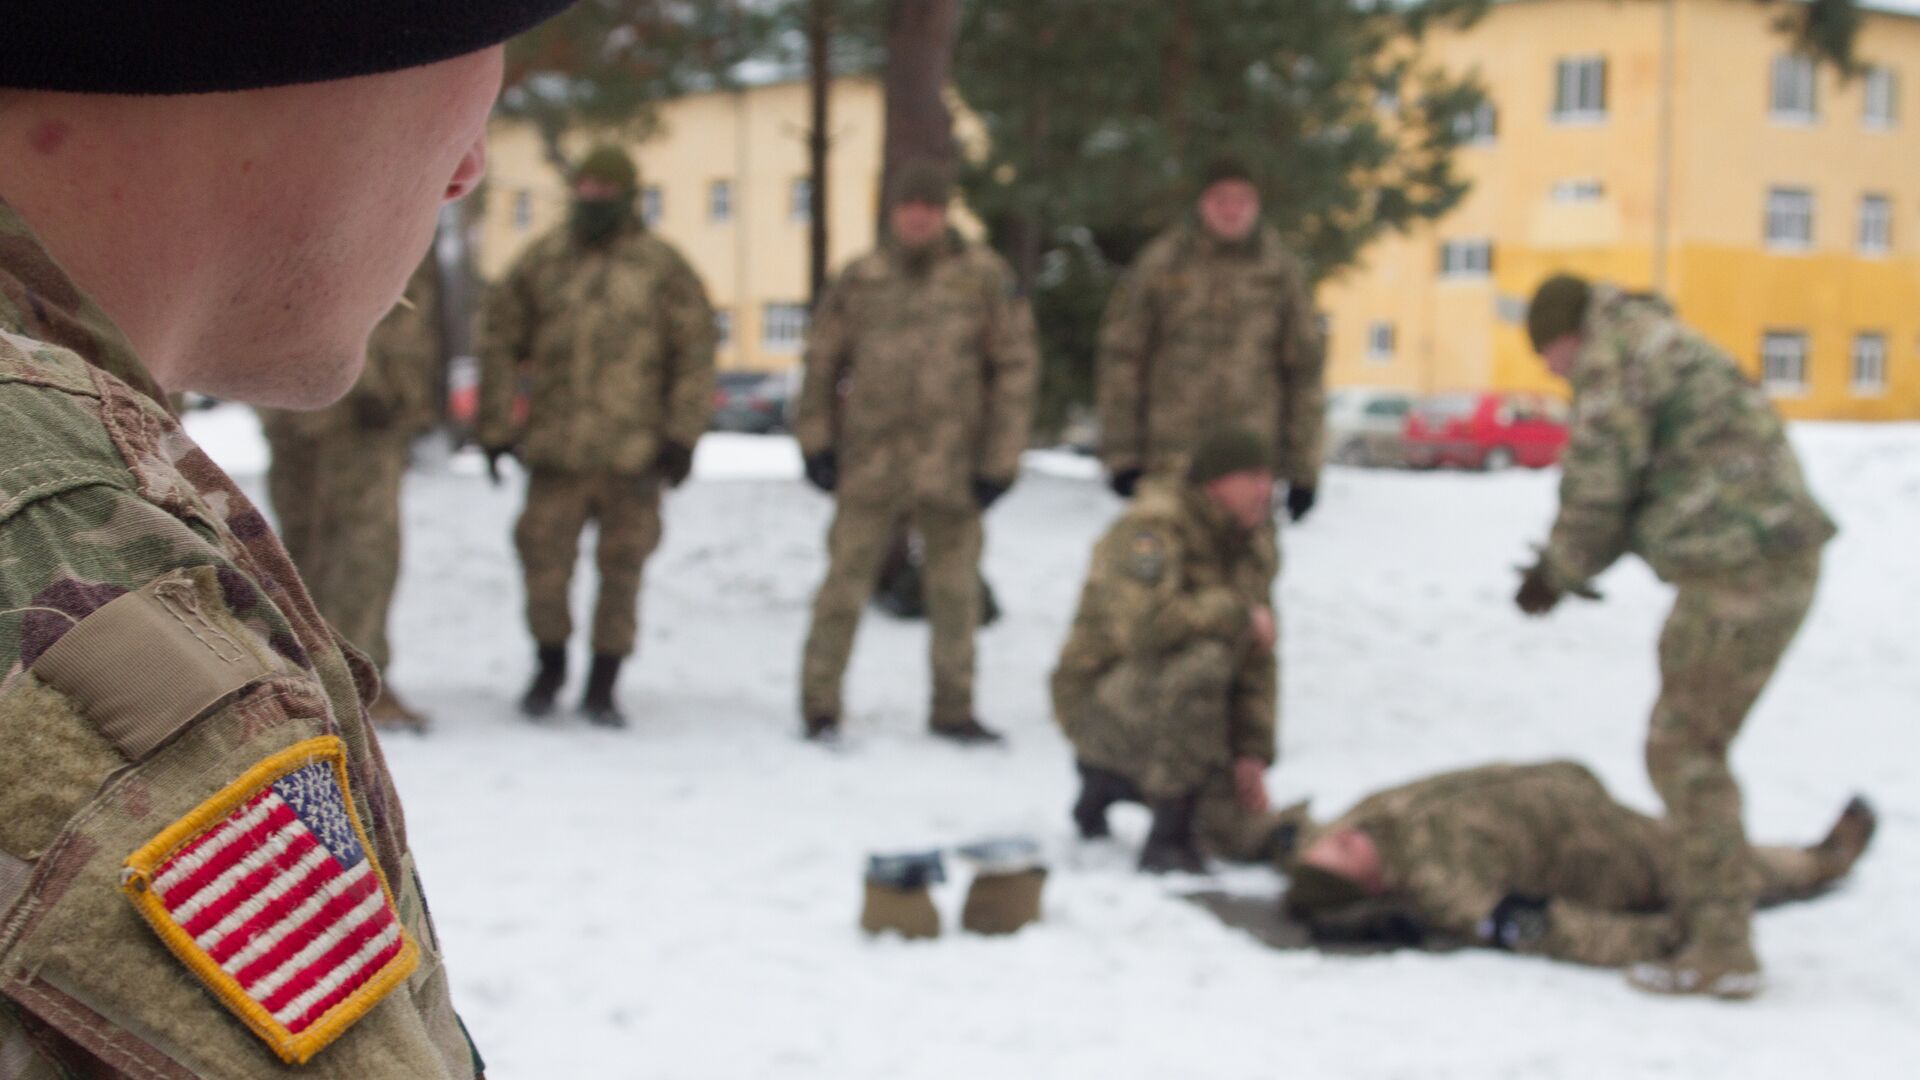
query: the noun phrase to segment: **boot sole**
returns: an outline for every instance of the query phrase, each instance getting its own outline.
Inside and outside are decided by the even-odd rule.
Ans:
[[[1677,969],[1661,964],[1638,964],[1628,969],[1627,980],[1631,986],[1644,992],[1665,996],[1706,996],[1729,1001],[1750,1000],[1764,989],[1764,978],[1761,972],[1724,973],[1708,979],[1692,969]]]

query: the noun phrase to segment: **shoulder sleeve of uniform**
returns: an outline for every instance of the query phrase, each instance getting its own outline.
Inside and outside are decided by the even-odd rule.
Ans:
[[[36,501],[91,485],[108,485],[132,491],[135,481],[98,418],[95,402],[99,396],[87,364],[72,353],[41,344],[30,353],[21,347],[26,338],[0,338],[0,525]]]

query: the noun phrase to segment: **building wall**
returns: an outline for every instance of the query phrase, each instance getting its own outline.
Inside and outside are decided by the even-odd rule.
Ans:
[[[731,319],[730,334],[718,358],[722,367],[781,371],[799,361],[798,337],[771,344],[766,340],[768,305],[806,305],[809,223],[794,207],[794,184],[807,176],[808,89],[804,83],[780,83],[741,91],[691,95],[661,105],[657,131],[632,147],[645,188],[658,190],[661,214],[654,228],[684,253],[704,281],[717,312]],[[565,181],[547,160],[537,133],[525,125],[496,121],[491,132],[488,195],[476,242],[476,262],[483,277],[496,281],[527,244],[546,230],[564,225],[569,198]],[[845,78],[833,86],[828,124],[834,145],[829,160],[829,264],[834,270],[875,244],[884,108],[879,85],[871,79]],[[732,217],[722,222],[712,216],[712,187],[717,181],[731,184]]]
[[[1772,24],[1778,12],[1744,0],[1526,0],[1497,6],[1477,26],[1430,41],[1432,55],[1455,70],[1477,70],[1498,110],[1493,140],[1461,151],[1461,166],[1475,187],[1463,205],[1442,221],[1371,247],[1362,266],[1323,287],[1321,301],[1330,318],[1330,377],[1336,384],[1392,386],[1427,391],[1477,387],[1560,390],[1531,355],[1520,324],[1526,298],[1541,278],[1560,269],[1669,294],[1685,317],[1758,373],[1763,335],[1780,329],[1804,332],[1810,343],[1807,387],[1778,396],[1783,413],[1796,417],[1920,418],[1920,175],[1901,165],[1920,159],[1920,19],[1868,15],[1858,49],[1863,59],[1899,73],[1900,114],[1891,129],[1879,130],[1862,123],[1862,83],[1820,70],[1814,123],[1783,123],[1770,116],[1771,63],[1788,45]],[[1551,117],[1557,60],[1592,53],[1606,57],[1606,117],[1598,122],[1564,122]],[[1815,245],[1807,252],[1782,253],[1763,242],[1767,191],[1774,186],[1806,187],[1815,195]],[[1438,272],[1440,244],[1465,237],[1493,241],[1493,272],[1482,278],[1443,279]],[[1855,243],[1860,196],[1869,192],[1887,195],[1893,210],[1892,251],[1863,256]],[[1885,336],[1888,383],[1882,394],[1856,394],[1850,374],[1854,337],[1867,331]],[[1391,359],[1368,357],[1368,327],[1380,321],[1395,324],[1398,342]],[[1556,198],[1556,185],[1597,180],[1598,198]],[[1662,140],[1662,102],[1671,107],[1671,140]],[[1671,95],[1665,75],[1665,40],[1672,41]],[[1662,141],[1671,149],[1669,177],[1662,181]],[[1669,192],[1662,259],[1662,190]]]

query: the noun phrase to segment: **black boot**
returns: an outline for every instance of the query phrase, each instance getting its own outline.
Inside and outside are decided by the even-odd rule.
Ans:
[[[930,724],[930,734],[963,745],[998,745],[1004,743],[1004,735],[984,725],[975,717],[969,716],[958,722],[937,722]]]
[[[1139,796],[1132,783],[1123,775],[1076,760],[1076,764],[1081,780],[1081,792],[1072,810],[1072,816],[1083,839],[1101,839],[1111,835],[1107,814],[1109,808],[1116,802],[1138,800]]]
[[[840,733],[840,721],[836,714],[827,713],[807,714],[803,719],[803,737],[810,741],[833,742],[838,740]]]
[[[626,719],[614,700],[614,688],[624,657],[597,653],[593,659],[585,692],[581,704],[581,712],[589,722],[597,726],[619,729],[627,727]]]
[[[1193,834],[1193,819],[1198,792],[1152,803],[1153,819],[1150,832],[1139,859],[1139,869],[1144,872],[1158,874],[1173,872],[1204,873],[1206,869],[1205,861],[1195,842]]]
[[[540,645],[537,649],[538,671],[520,701],[521,711],[530,718],[542,718],[552,713],[557,694],[565,683],[567,662],[565,645],[552,646]]]

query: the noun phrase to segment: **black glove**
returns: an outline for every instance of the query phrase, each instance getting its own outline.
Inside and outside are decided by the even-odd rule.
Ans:
[[[1285,501],[1289,519],[1294,523],[1300,522],[1314,507],[1317,495],[1316,486],[1290,485]]]
[[[1137,466],[1115,470],[1109,477],[1109,487],[1122,498],[1132,498],[1143,475],[1143,470]]]
[[[694,453],[692,448],[673,440],[663,440],[653,462],[653,470],[659,474],[670,487],[677,487],[687,479],[692,470]]]
[[[398,412],[390,403],[369,395],[360,395],[354,399],[351,406],[356,425],[362,429],[375,430],[383,430],[391,426]]]
[[[1560,594],[1548,583],[1544,567],[1537,565],[1524,572],[1521,585],[1515,596],[1515,603],[1524,614],[1537,617],[1549,613],[1560,601]]]
[[[982,512],[988,509],[1009,491],[1011,483],[977,476],[973,481],[973,496]]]
[[[832,451],[825,451],[806,457],[805,462],[805,471],[807,480],[821,491],[831,493],[836,489],[839,478],[836,453]]]
[[[1490,946],[1509,951],[1526,951],[1544,937],[1549,927],[1548,899],[1515,893],[1504,897],[1478,926],[1479,936]]]
[[[499,466],[500,460],[504,457],[516,456],[512,446],[491,446],[482,448],[486,459],[487,474],[493,486],[498,487],[505,482]]]

